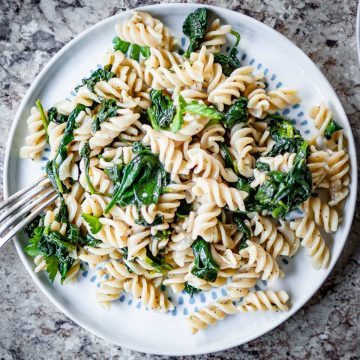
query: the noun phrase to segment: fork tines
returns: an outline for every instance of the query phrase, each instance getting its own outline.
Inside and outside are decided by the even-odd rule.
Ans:
[[[0,247],[2,246],[26,225],[30,222],[55,200],[58,195],[57,194],[51,184],[50,180],[44,175],[34,183],[24,188],[11,196],[2,203],[0,205]]]

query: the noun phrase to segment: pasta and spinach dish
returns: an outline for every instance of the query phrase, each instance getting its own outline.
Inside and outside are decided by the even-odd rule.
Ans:
[[[242,64],[238,56],[241,35],[230,26],[209,18],[209,11],[203,7],[188,15],[183,24],[183,32],[190,40],[184,49],[161,21],[147,13],[135,11],[130,19],[117,25],[112,47],[105,55],[104,65],[93,72],[78,85],[72,98],[63,100],[46,109],[38,99],[27,120],[29,133],[20,155],[37,161],[46,147],[50,155],[45,167],[47,175],[58,194],[56,202],[25,228],[30,240],[24,250],[34,258],[36,272],[46,270],[51,281],[58,277],[61,283],[75,280],[84,262],[94,270],[101,286],[95,289],[98,303],[109,305],[125,292],[140,300],[149,309],[168,313],[177,305],[171,295],[184,291],[189,296],[223,286],[227,294],[186,317],[194,334],[231,314],[259,311],[288,311],[289,295],[284,291],[272,291],[272,285],[285,274],[279,265],[280,257],[294,257],[301,244],[315,268],[327,268],[331,255],[325,238],[336,231],[342,218],[341,214],[349,189],[349,158],[342,129],[324,102],[309,111],[316,132],[306,139],[282,111],[301,102],[296,90],[281,87],[270,90],[264,74]],[[269,290],[255,290],[256,282],[265,280]]]

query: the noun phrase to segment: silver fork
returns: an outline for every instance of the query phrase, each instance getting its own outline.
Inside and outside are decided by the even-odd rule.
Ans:
[[[20,230],[30,222],[55,200],[58,196],[46,175],[45,175],[35,182],[12,195],[0,204],[0,231],[0,248],[4,245]]]

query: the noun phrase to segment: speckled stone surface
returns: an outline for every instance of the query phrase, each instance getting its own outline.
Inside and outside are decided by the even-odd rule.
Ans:
[[[2,174],[3,160],[8,133],[17,108],[35,77],[52,56],[76,35],[99,21],[126,9],[157,2],[150,1],[92,0],[62,0],[58,1],[42,0],[0,0],[0,170]],[[357,210],[347,246],[330,277],[308,304],[287,322],[268,334],[245,345],[214,354],[187,358],[197,359],[355,359],[360,357],[360,251],[359,240],[360,232],[359,205]],[[55,308],[32,282],[16,253],[13,244],[9,243],[0,253],[0,359],[95,359],[104,358],[119,359],[166,358],[159,356],[150,356],[118,347],[94,336],[75,324]],[[297,0],[252,0],[236,1],[218,0],[207,2],[247,14],[265,23],[285,35],[309,55],[331,82],[343,104],[352,126],[358,149],[360,138],[360,76],[356,48],[355,32],[357,0],[325,0],[321,1]]]

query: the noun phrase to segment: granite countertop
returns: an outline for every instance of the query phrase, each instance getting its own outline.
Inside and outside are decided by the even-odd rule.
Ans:
[[[124,10],[156,2],[143,0],[109,0],[105,2],[97,0],[16,0],[10,1],[0,0],[0,42],[1,46],[0,69],[0,170],[2,174],[4,152],[12,120],[21,101],[35,77],[52,56],[76,35],[99,21]],[[215,354],[187,358],[222,359],[267,359],[271,358],[292,359],[354,359],[360,357],[360,248],[358,244],[360,234],[359,205],[357,210],[347,245],[330,277],[306,306],[285,323],[266,335],[245,345]],[[200,2],[226,7],[249,15],[267,24],[286,36],[301,48],[319,67],[331,82],[342,102],[351,123],[358,147],[360,139],[359,107],[360,103],[360,76],[356,48],[355,32],[357,1],[353,0],[243,0],[200,1]],[[166,357],[146,355],[118,347],[98,338],[79,327],[55,308],[32,282],[15,251],[13,243],[9,243],[0,253],[0,359],[7,359],[88,359],[92,358],[137,359],[148,358],[161,359]]]

